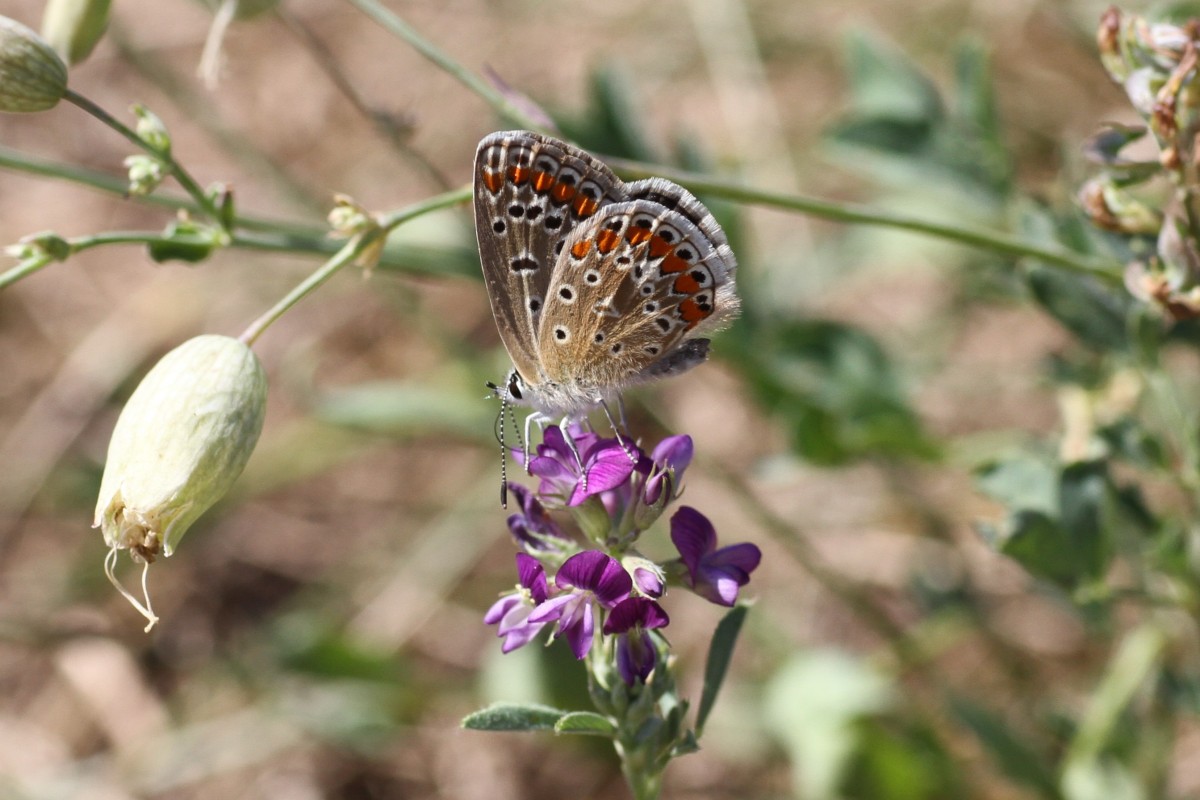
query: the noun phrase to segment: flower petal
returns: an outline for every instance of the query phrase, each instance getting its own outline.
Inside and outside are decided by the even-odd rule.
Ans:
[[[708,553],[714,550],[716,543],[716,532],[710,521],[702,514],[690,506],[682,506],[672,517],[670,523],[672,540],[693,577],[702,558]]]

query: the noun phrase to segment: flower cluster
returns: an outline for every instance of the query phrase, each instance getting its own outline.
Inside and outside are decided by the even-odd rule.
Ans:
[[[715,529],[709,520],[693,507],[681,506],[670,518],[670,537],[680,557],[661,565],[644,558],[633,548],[643,534],[680,495],[681,480],[693,456],[693,442],[687,435],[667,437],[648,454],[625,440],[601,437],[576,425],[549,428],[533,455],[513,454],[540,481],[536,493],[516,483],[508,486],[520,509],[508,518],[509,531],[523,551],[516,556],[519,582],[515,590],[501,597],[484,616],[486,624],[497,624],[505,653],[531,642],[545,627],[551,629],[551,639],[565,638],[577,659],[588,657],[599,634],[610,639],[616,671],[627,686],[646,682],[663,657],[666,642],[652,632],[665,627],[670,618],[659,602],[670,584],[682,586],[719,605],[732,606],[762,557],[758,548],[748,542],[718,549]],[[585,550],[565,534],[546,509],[566,508],[593,547]],[[547,568],[557,568],[551,581]]]
[[[1197,243],[1195,196],[1199,187],[1197,138],[1200,133],[1200,91],[1195,84],[1199,66],[1200,24],[1195,20],[1180,25],[1156,22],[1111,8],[1102,17],[1097,37],[1101,60],[1110,77],[1120,85],[1144,124],[1106,126],[1087,143],[1084,154],[1102,170],[1079,190],[1079,203],[1094,225],[1128,240],[1128,258],[1125,279],[1127,288],[1137,298],[1160,308],[1175,321],[1200,315],[1200,248]]]

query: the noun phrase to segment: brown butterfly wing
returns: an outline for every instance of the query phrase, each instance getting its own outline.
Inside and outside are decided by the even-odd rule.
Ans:
[[[645,191],[643,198],[604,207],[568,235],[548,286],[536,350],[547,379],[565,387],[567,391],[598,399],[637,382],[690,368],[704,359],[708,347],[689,343],[736,315],[737,299],[734,287],[735,260],[717,223],[697,200],[675,184],[659,179],[632,185]]]
[[[541,382],[537,335],[554,266],[569,233],[601,208],[624,198],[624,184],[603,164],[582,151],[554,139],[526,131],[495,132],[482,140],[477,149],[474,171],[474,204],[477,239],[486,287],[499,334],[517,370],[529,384]]]

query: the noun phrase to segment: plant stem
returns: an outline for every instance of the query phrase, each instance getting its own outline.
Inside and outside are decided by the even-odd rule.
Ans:
[[[467,201],[471,195],[470,187],[463,187],[433,197],[394,212],[377,221],[376,225],[355,236],[330,259],[271,308],[252,323],[240,336],[240,340],[251,346],[263,331],[293,306],[329,279],[347,265],[353,263],[376,246],[381,246],[387,235],[398,226],[419,216]]]
[[[1109,259],[1099,259],[1057,248],[1042,247],[1000,233],[963,228],[858,204],[828,201],[801,195],[788,194],[753,188],[736,182],[667,167],[614,158],[605,158],[607,162],[624,175],[639,178],[658,176],[668,178],[698,193],[708,194],[729,200],[790,210],[840,222],[859,223],[895,228],[932,236],[1008,256],[1031,258],[1078,273],[1092,276],[1113,285],[1122,284],[1121,265]]]
[[[138,231],[110,231],[66,240],[70,248],[68,253],[72,255],[97,246],[113,244],[148,244],[166,242],[170,239],[155,231],[144,232]],[[46,254],[26,259],[14,267],[0,274],[0,291],[56,261],[53,256]]]
[[[133,130],[118,120],[102,108],[85,97],[67,88],[64,98],[119,133],[135,145],[161,160],[168,167],[168,171],[204,212],[215,223],[221,225],[221,215],[211,199],[206,196],[204,192],[193,178],[173,157],[169,152],[164,152],[152,147]]]
[[[506,120],[530,129],[539,130],[544,127],[531,118],[503,94],[421,35],[402,19],[375,0],[349,0],[352,4],[387,30],[405,41],[424,57],[456,79],[472,92],[481,98]]]

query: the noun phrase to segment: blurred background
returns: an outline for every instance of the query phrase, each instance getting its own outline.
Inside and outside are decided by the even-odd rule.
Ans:
[[[367,277],[347,270],[276,323],[255,345],[271,379],[264,438],[235,490],[149,572],[159,625],[152,633],[104,578],[102,535],[90,527],[108,438],[123,401],[156,358],[196,333],[236,334],[321,263],[315,255],[226,250],[199,264],[153,263],[139,247],[94,248],[0,293],[0,795],[35,798],[428,798],[627,797],[605,742],[461,731],[459,719],[491,700],[533,700],[584,708],[583,674],[562,646],[503,656],[481,614],[514,580],[486,382],[508,370],[479,277],[469,208],[421,218],[396,233],[387,262]],[[698,454],[684,497],[712,518],[723,542],[754,541],[766,555],[746,594],[756,601],[702,749],[668,768],[667,798],[1058,798],[1061,760],[1130,618],[1092,613],[991,547],[979,527],[1004,515],[974,484],[979,465],[1019,448],[1055,454],[1068,436],[1072,395],[1055,384],[1053,367],[1080,347],[1078,335],[1035,304],[1012,259],[874,226],[853,227],[707,197],[738,252],[746,318],[715,341],[713,363],[629,397],[633,428],[648,443],[667,433],[692,433]],[[957,225],[1012,232],[1035,206],[1070,210],[1082,168],[1077,146],[1099,123],[1131,115],[1095,57],[1094,32],[1103,4],[745,0],[606,1],[392,0],[388,7],[472,70],[488,70],[551,113],[565,135],[596,152],[734,177],[759,188],[866,203]],[[114,0],[111,29],[69,84],[122,119],[135,101],[157,112],[173,135],[174,155],[203,183],[229,184],[242,214],[299,224],[319,235],[336,191],[372,210],[393,210],[468,182],[476,141],[503,125],[483,102],[345,1],[292,0],[229,25],[215,87],[196,77],[213,13],[190,0]],[[166,226],[172,210],[13,168],[0,171],[0,242],[51,229],[65,236]],[[121,178],[129,144],[67,103],[39,115],[0,115],[0,146]],[[1093,797],[1200,797],[1200,728],[1185,714],[1155,729],[1154,752],[1131,768],[1144,791]],[[684,688],[698,698],[706,647],[721,610],[679,591],[667,598]],[[7,0],[2,12],[37,29],[40,0]],[[664,524],[646,553],[669,556]],[[138,575],[123,556],[119,574],[132,586]]]

